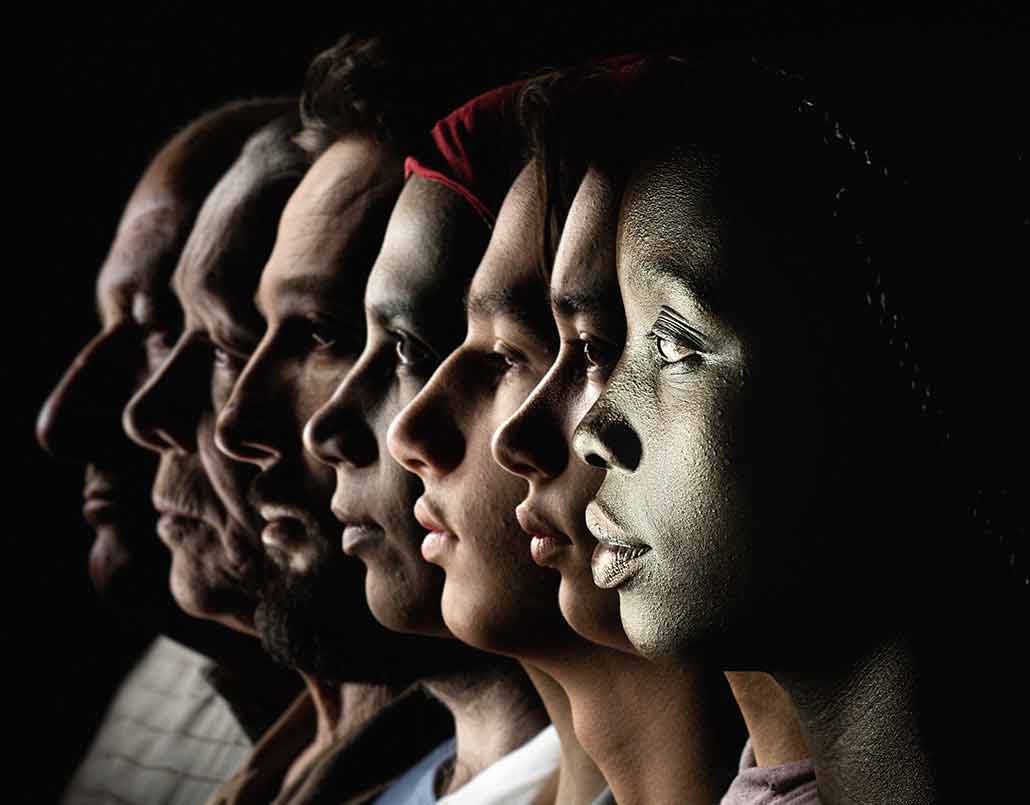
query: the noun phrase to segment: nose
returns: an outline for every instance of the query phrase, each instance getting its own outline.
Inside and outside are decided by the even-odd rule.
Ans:
[[[569,445],[549,398],[546,377],[543,382],[511,417],[498,428],[492,439],[492,450],[495,460],[506,470],[529,480],[538,482],[561,475],[568,463]]]
[[[357,468],[374,464],[378,458],[378,448],[374,433],[365,418],[369,409],[369,400],[362,400],[359,395],[363,377],[362,365],[360,361],[340,384],[332,396],[309,420],[304,429],[303,437],[305,448],[321,462],[333,467],[344,465]]]
[[[440,366],[423,389],[398,415],[390,425],[387,436],[387,446],[391,454],[402,466],[423,478],[444,476],[461,465],[465,451],[465,437],[457,421],[458,407],[454,403],[461,399],[461,389],[456,388],[455,364],[452,356]]]
[[[138,383],[145,367],[141,345],[133,339],[129,328],[116,328],[98,334],[81,350],[42,406],[36,422],[36,434],[39,445],[56,457],[82,461],[95,461],[124,451],[131,446],[121,428],[122,412]]]
[[[617,405],[613,391],[617,388],[613,378],[608,389],[600,396],[577,427],[573,439],[573,447],[582,460],[592,466],[607,470],[614,470],[632,473],[639,467],[642,454],[642,442]]]
[[[165,361],[130,401],[124,412],[123,425],[128,435],[141,446],[159,452],[170,450],[183,453],[195,452],[197,425],[206,400],[209,404],[210,394],[203,394],[206,379],[195,355],[191,355],[188,337],[183,335]]]
[[[215,438],[216,446],[224,453],[235,460],[253,464],[264,470],[282,459],[281,440],[275,437],[277,421],[272,408],[276,390],[270,380],[271,373],[266,350],[260,347],[249,360],[237,381],[229,398],[216,420]]]

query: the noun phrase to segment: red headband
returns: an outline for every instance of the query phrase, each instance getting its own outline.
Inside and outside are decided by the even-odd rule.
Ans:
[[[416,175],[443,184],[458,193],[492,226],[507,192],[525,163],[525,149],[518,118],[517,99],[524,82],[515,82],[487,92],[466,103],[438,122],[431,131],[431,144],[423,154],[405,159],[405,176]]]

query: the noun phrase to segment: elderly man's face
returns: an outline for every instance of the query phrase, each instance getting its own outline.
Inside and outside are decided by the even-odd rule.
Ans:
[[[615,269],[615,236],[618,220],[619,193],[608,176],[592,169],[586,175],[569,210],[551,278],[551,308],[560,344],[555,362],[521,407],[501,426],[494,438],[494,454],[501,466],[529,481],[529,493],[515,511],[521,526],[531,536],[532,556],[539,564],[557,569],[561,575],[559,599],[563,615],[576,631],[591,640],[621,649],[630,649],[619,618],[619,599],[615,591],[599,589],[592,581],[591,560],[598,543],[586,527],[584,510],[604,478],[604,472],[583,462],[572,450],[572,435],[578,423],[602,391],[623,347],[625,325]]]
[[[231,460],[214,446],[214,422],[229,396],[243,366],[261,338],[265,326],[252,300],[263,265],[271,249],[279,215],[296,178],[267,176],[260,161],[245,158],[238,161],[214,189],[201,210],[174,277],[174,289],[184,312],[183,333],[158,371],[134,398],[126,412],[126,427],[138,442],[160,453],[161,459],[152,495],[159,514],[158,533],[173,555],[171,586],[179,605],[192,615],[215,619],[240,630],[251,631],[262,578],[261,519],[246,497],[256,469]]]
[[[419,478],[392,459],[386,448],[387,429],[395,416],[420,391],[438,364],[458,346],[465,334],[463,296],[488,239],[488,226],[455,191],[417,176],[408,182],[391,217],[382,248],[371,273],[365,295],[367,338],[361,357],[330,400],[310,422],[305,435],[309,448],[337,472],[333,511],[343,524],[343,550],[365,562],[367,599],[376,619],[393,630],[425,634],[448,635],[439,609],[444,578],[440,568],[423,560],[420,548],[427,531],[415,520],[412,507],[423,490]]]
[[[429,533],[422,542],[423,557],[445,569],[442,611],[447,626],[459,639],[481,648],[524,658],[548,654],[571,636],[557,608],[557,573],[532,563],[528,536],[519,526],[514,509],[525,496],[526,482],[504,471],[490,454],[493,431],[518,408],[552,363],[557,345],[546,301],[546,287],[531,247],[539,228],[540,213],[530,168],[513,185],[501,210],[490,244],[469,290],[468,334],[463,344],[437,369],[428,383],[397,417],[389,432],[389,448],[396,459],[421,477],[426,489],[415,505],[415,516]]]
[[[288,663],[322,677],[335,677],[341,667],[360,674],[360,659],[379,665],[368,641],[383,631],[372,619],[364,599],[363,565],[340,551],[340,526],[329,510],[334,486],[333,472],[304,450],[301,433],[310,416],[329,398],[364,346],[363,292],[368,272],[380,245],[387,217],[404,178],[399,158],[370,139],[355,137],[334,144],[312,167],[286,206],[273,252],[263,272],[256,303],[267,324],[265,334],[241,374],[217,424],[217,443],[228,455],[256,469],[252,499],[262,520],[261,541],[273,564],[255,622],[267,646]]]
[[[190,219],[183,207],[159,188],[150,189],[145,178],[127,208],[109,254],[97,278],[96,293],[102,329],[80,352],[44,405],[37,421],[37,437],[56,456],[86,463],[83,512],[96,535],[89,557],[89,573],[98,592],[126,609],[166,611],[174,606],[167,593],[168,553],[154,537],[155,514],[149,496],[155,468],[154,456],[131,442],[121,428],[122,414],[127,401],[158,365],[179,330],[181,313],[168,285]]]

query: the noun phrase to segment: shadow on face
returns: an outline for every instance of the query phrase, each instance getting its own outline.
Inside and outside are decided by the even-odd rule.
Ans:
[[[365,295],[366,341],[361,355],[333,395],[308,423],[304,439],[312,453],[336,471],[336,487],[332,508],[343,529],[343,551],[366,565],[365,587],[368,603],[375,617],[391,630],[448,637],[440,606],[444,577],[440,568],[423,560],[420,549],[427,532],[414,517],[413,505],[424,489],[418,477],[391,458],[386,447],[387,429],[397,414],[417,395],[436,368],[459,345],[465,334],[464,294],[488,241],[489,229],[478,213],[452,189],[416,175],[408,181],[390,218],[382,248],[369,277]]]
[[[308,159],[290,140],[300,124],[289,116],[271,124],[253,137],[236,163],[220,181],[202,207],[172,282],[185,315],[182,334],[148,383],[136,394],[126,411],[126,427],[133,439],[161,455],[153,492],[154,504],[160,515],[158,534],[172,552],[171,590],[180,606],[191,615],[215,620],[242,631],[253,632],[253,619],[262,586],[263,554],[260,543],[261,520],[248,500],[248,489],[255,473],[250,465],[234,462],[214,447],[214,419],[225,404],[246,360],[260,339],[265,326],[252,301],[262,267],[270,253],[280,212],[303,174]]]
[[[563,616],[576,631],[590,640],[632,652],[620,622],[618,594],[593,584],[590,565],[599,543],[587,529],[583,512],[604,478],[604,471],[582,461],[572,450],[572,435],[580,420],[601,393],[622,349],[625,327],[615,268],[615,236],[618,220],[619,189],[611,177],[596,169],[588,170],[571,204],[556,256],[550,286],[552,324],[560,341],[558,353],[548,372],[521,406],[496,432],[493,447],[496,460],[507,470],[526,479],[530,492],[516,510],[518,522],[531,537],[532,558],[540,565],[555,568],[561,575],[559,600]],[[540,335],[543,342],[552,336]]]
[[[468,304],[468,333],[462,345],[445,360],[419,394],[401,412],[390,429],[388,444],[394,457],[422,479],[426,490],[415,506],[415,517],[429,533],[422,543],[423,558],[442,567],[446,575],[442,599],[443,620],[458,638],[477,647],[522,657],[547,652],[570,636],[556,606],[558,575],[531,562],[528,535],[520,528],[513,512],[526,493],[526,482],[504,471],[493,459],[490,443],[495,429],[519,407],[553,362],[557,344],[546,300],[546,285],[532,250],[524,248],[540,227],[531,171],[524,169],[507,196],[486,253],[471,285]]]

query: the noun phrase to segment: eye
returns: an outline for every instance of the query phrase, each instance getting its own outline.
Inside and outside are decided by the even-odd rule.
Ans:
[[[164,330],[154,330],[147,334],[145,341],[145,349],[150,359],[163,359],[171,350],[175,344],[175,337],[170,331]]]
[[[669,364],[677,363],[684,360],[697,353],[696,349],[692,347],[662,336],[653,332],[648,335],[654,341],[656,350],[663,361]]]
[[[336,344],[338,337],[336,330],[330,323],[318,318],[310,318],[310,336],[315,345],[313,349],[320,350],[329,350]]]
[[[233,359],[230,353],[226,350],[218,346],[214,346],[212,352],[214,363],[219,366],[224,367],[232,366]]]
[[[395,352],[401,364],[407,367],[416,367],[424,364],[432,359],[433,353],[423,344],[419,340],[399,331],[389,331],[395,342]]]
[[[582,345],[584,359],[587,365],[587,372],[592,374],[603,373],[607,374],[611,369],[619,357],[619,350],[612,345],[583,332],[579,334]]]

